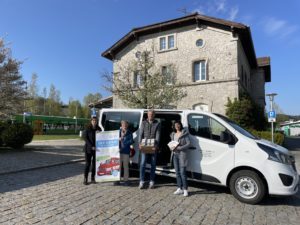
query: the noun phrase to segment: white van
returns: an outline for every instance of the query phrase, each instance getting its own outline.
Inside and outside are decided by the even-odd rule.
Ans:
[[[299,177],[296,170],[294,157],[290,155],[287,149],[268,141],[257,138],[227,118],[223,116],[206,112],[191,110],[155,110],[155,119],[161,122],[161,129],[160,151],[157,157],[157,167],[156,172],[162,175],[175,176],[175,171],[170,158],[171,154],[167,144],[170,140],[170,135],[174,121],[181,120],[184,128],[188,130],[190,134],[191,144],[190,149],[187,154],[188,158],[187,174],[188,179],[217,184],[229,187],[233,195],[242,202],[253,204],[260,202],[266,194],[275,195],[292,195],[298,192],[298,187]],[[147,116],[147,110],[139,109],[101,109],[99,124],[101,128],[106,131],[119,129],[121,120],[127,120],[129,123],[129,128],[133,133],[135,140],[135,147],[136,153],[132,160],[132,168],[138,169],[140,157],[137,140],[139,133],[139,128],[142,122]]]

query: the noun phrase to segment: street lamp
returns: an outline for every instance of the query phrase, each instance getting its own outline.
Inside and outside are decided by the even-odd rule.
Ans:
[[[274,130],[273,123],[276,122],[276,114],[273,110],[273,105],[274,97],[278,94],[276,93],[269,93],[271,94],[266,94],[267,97],[268,95],[270,102],[270,112],[268,114],[268,121],[271,122],[271,131],[272,139],[272,143],[274,143]]]
[[[27,87],[28,89],[27,85],[27,81],[24,81],[25,86],[24,99],[23,114],[23,123],[26,123],[26,105],[27,91]]]
[[[73,118],[75,121],[75,133],[76,135],[77,127],[77,117],[75,115]]]

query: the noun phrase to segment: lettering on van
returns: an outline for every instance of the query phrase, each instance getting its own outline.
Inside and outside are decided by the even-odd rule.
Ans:
[[[212,156],[214,152],[213,150],[205,150],[204,153],[201,149],[200,151],[200,155],[201,153],[202,157],[208,158],[212,157]]]

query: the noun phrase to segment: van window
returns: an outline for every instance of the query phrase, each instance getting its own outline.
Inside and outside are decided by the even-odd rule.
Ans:
[[[120,129],[122,119],[128,121],[129,125],[128,129],[132,132],[135,132],[139,127],[139,125],[141,114],[140,112],[103,112],[102,117],[101,123],[104,128],[105,131],[117,130]]]
[[[190,134],[196,136],[205,138],[217,141],[221,141],[221,135],[227,130],[224,126],[214,119],[208,116],[200,114],[190,114],[188,117],[188,122],[189,130]]]

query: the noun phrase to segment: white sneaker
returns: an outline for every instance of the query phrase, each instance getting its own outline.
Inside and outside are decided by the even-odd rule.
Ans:
[[[183,190],[183,196],[186,197],[188,196],[188,191],[187,190]]]
[[[183,194],[183,190],[180,188],[179,188],[172,194],[177,195]]]
[[[144,188],[144,182],[140,182],[139,185],[140,186],[137,188],[142,189]]]
[[[154,189],[154,182],[152,181],[150,181],[148,189],[149,188],[150,189]]]

